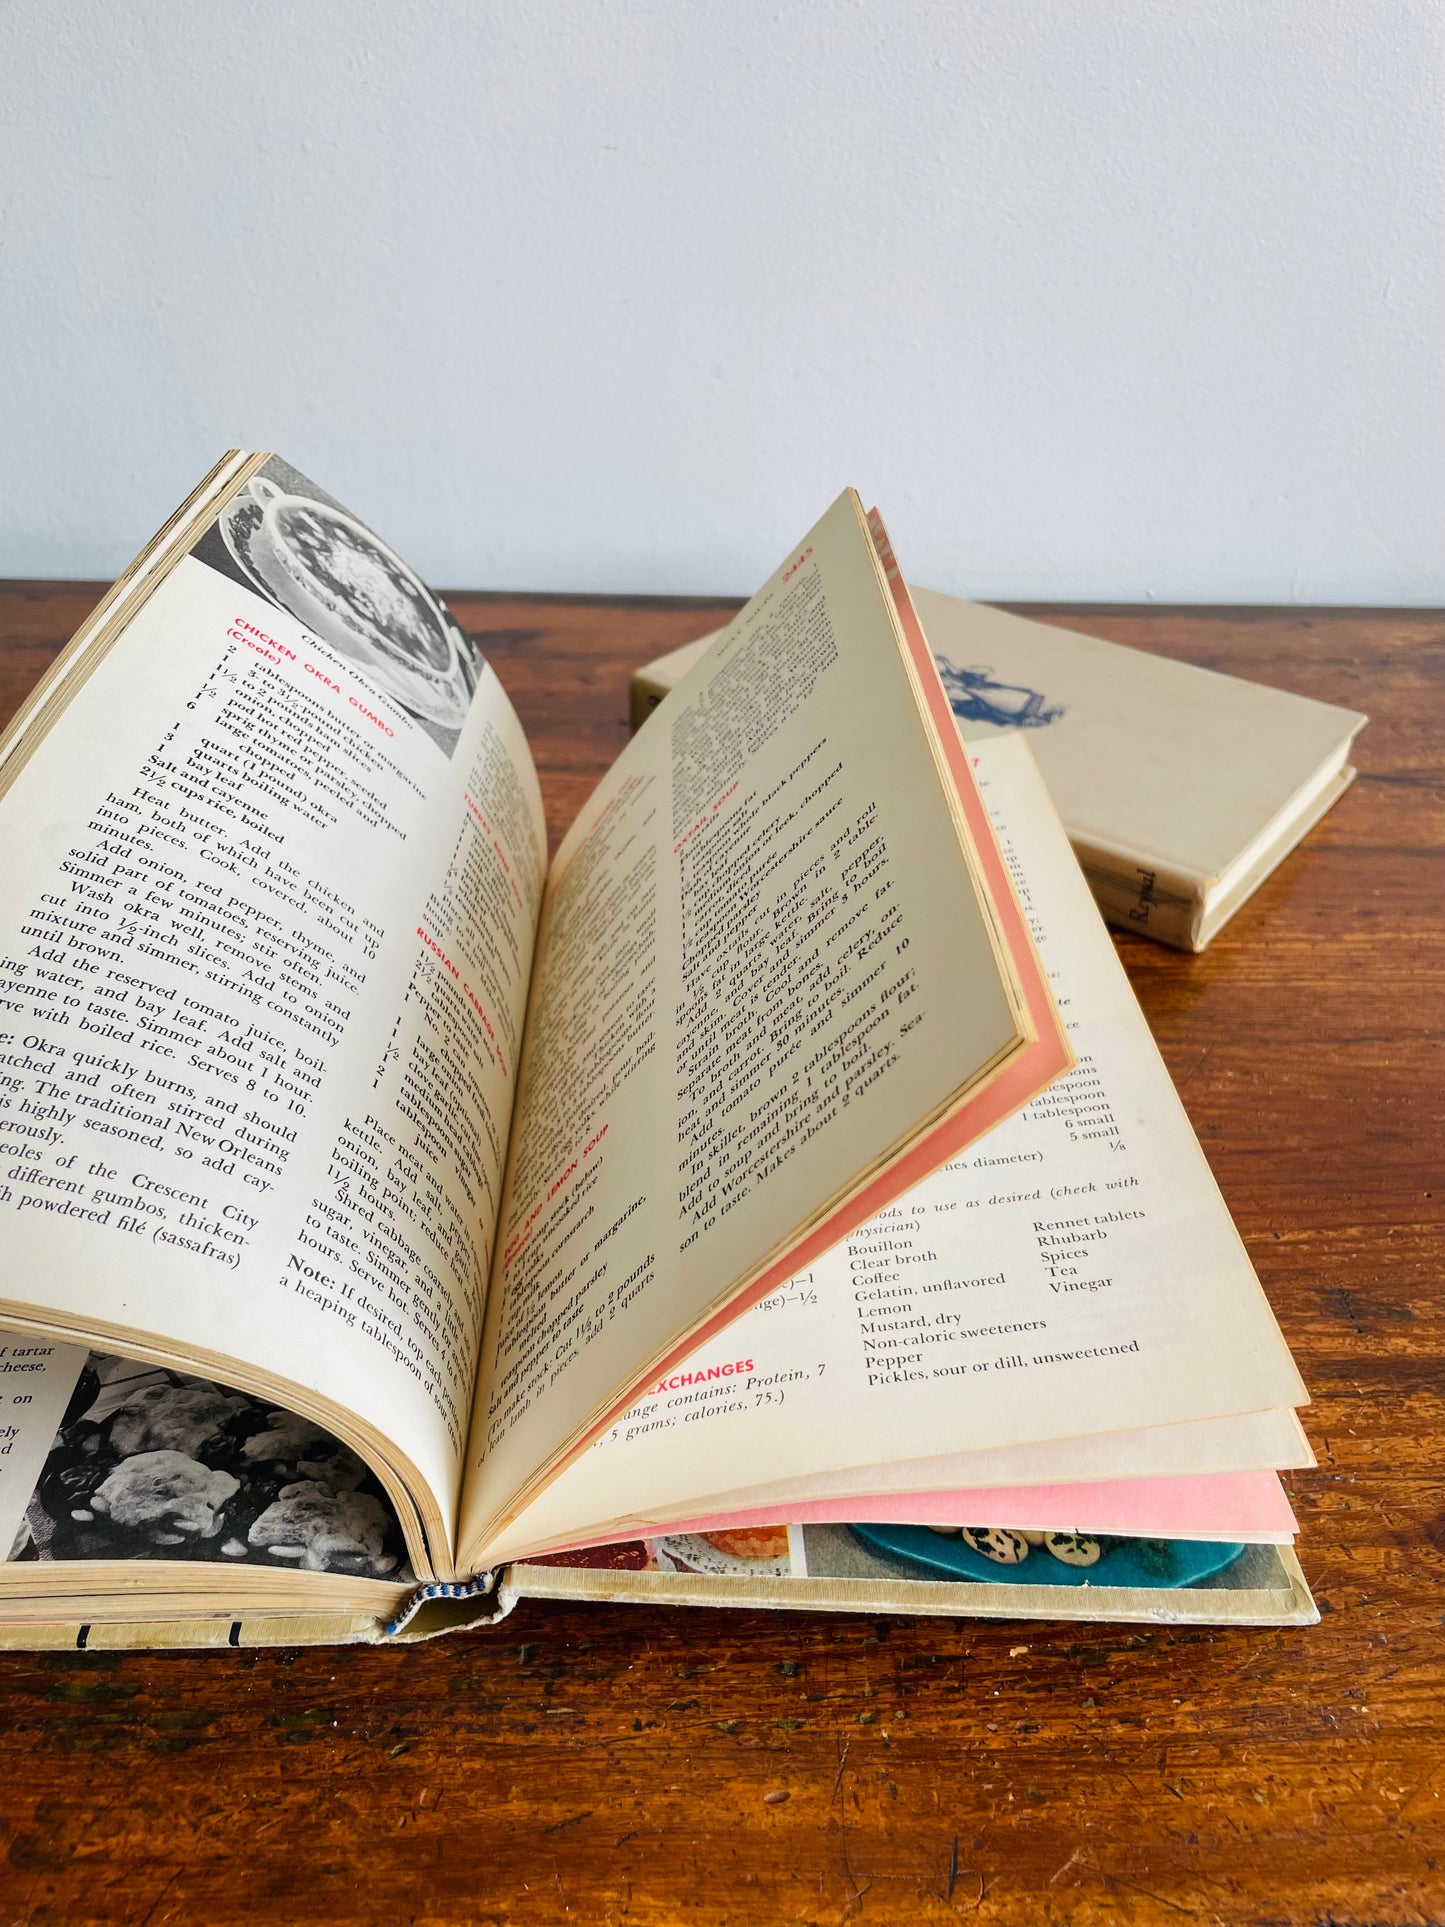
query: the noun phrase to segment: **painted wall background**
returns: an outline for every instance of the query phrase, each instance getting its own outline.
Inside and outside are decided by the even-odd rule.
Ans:
[[[406,0],[250,0],[242,9],[174,0],[7,0],[0,31],[0,573],[111,576],[226,445],[278,448],[373,522],[434,582],[543,589],[748,592],[845,481],[879,502],[914,579],[977,596],[1404,603],[1445,601],[1445,10],[1430,0],[754,0]]]

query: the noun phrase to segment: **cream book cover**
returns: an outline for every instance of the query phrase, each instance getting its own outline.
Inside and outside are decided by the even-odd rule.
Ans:
[[[914,589],[914,600],[962,733],[970,741],[1023,730],[1102,910],[1111,922],[1178,947],[1200,950],[1352,782],[1349,748],[1366,719],[1360,713],[925,589]],[[637,671],[631,695],[635,728],[713,640],[709,635]]]

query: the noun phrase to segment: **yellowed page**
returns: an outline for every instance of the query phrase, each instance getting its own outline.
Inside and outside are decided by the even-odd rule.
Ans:
[[[1314,1467],[1316,1460],[1294,1409],[1282,1409],[1009,1446],[816,1473],[719,1494],[719,1511],[759,1510],[806,1499],[1151,1479]],[[646,1515],[628,1516],[617,1524],[657,1523]]]
[[[501,1181],[546,852],[539,789],[518,721],[491,668],[459,655],[446,682],[413,683],[336,628],[334,645],[228,567],[213,529],[206,554],[184,556],[90,673],[52,728],[11,761],[0,847],[0,1318],[143,1357],[192,1360],[206,1376],[277,1393],[376,1458],[421,1561],[417,1517],[445,1569]],[[244,557],[266,507],[295,500],[305,529],[331,510],[283,465],[270,463],[239,527]]]
[[[467,1560],[528,1482],[623,1393],[649,1359],[661,1357],[842,1191],[1026,1037],[976,884],[857,498],[843,495],[603,781],[558,854],[549,881],[498,1262],[494,1271],[460,1536]]]
[[[847,1468],[852,1491],[892,1489],[877,1469],[944,1455],[961,1478],[961,1455],[990,1455],[1001,1484],[1044,1461],[1058,1480],[1206,1469],[1189,1457],[1193,1424],[1304,1404],[1305,1391],[1022,738],[1011,735],[975,748],[981,784],[1079,1059],[1077,1070],[754,1309],[665,1379],[531,1505],[500,1540],[497,1557],[569,1538],[620,1516],[661,1520],[721,1508],[721,1493],[785,1482],[791,1497],[827,1492]],[[1087,1443],[1093,1433],[1113,1438],[1102,1458]]]

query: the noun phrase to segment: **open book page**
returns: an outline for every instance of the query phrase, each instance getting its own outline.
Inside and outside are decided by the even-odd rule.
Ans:
[[[539,790],[521,729],[495,675],[402,563],[312,485],[271,459],[151,594],[43,734],[7,762],[0,853],[0,1231],[5,1257],[0,1317],[133,1356],[187,1361],[205,1375],[294,1404],[377,1462],[425,1571],[418,1519],[445,1567],[504,1161],[546,851]]]
[[[1293,1409],[1281,1408],[1215,1418],[1023,1443],[893,1461],[881,1465],[819,1470],[720,1493],[714,1503],[729,1510],[791,1508],[814,1498],[860,1498],[872,1495],[905,1495],[953,1490],[1236,1475],[1252,1471],[1300,1469],[1314,1466],[1317,1461]],[[611,1523],[655,1524],[646,1513]]]
[[[726,1509],[719,1495],[787,1479],[792,1498],[806,1497],[807,1480],[858,1467],[854,1491],[880,1491],[876,1466],[946,1453],[953,1457],[1055,1440],[1046,1469],[1015,1456],[996,1484],[1209,1469],[1203,1464],[1128,1464],[1129,1427],[1157,1428],[1156,1441],[1188,1422],[1296,1406],[1307,1396],[1022,739],[1009,736],[976,748],[980,779],[1078,1056],[1078,1067],[968,1153],[889,1208],[665,1378],[519,1518],[500,1543],[500,1556],[568,1538],[620,1517],[662,1519]],[[1123,1434],[1111,1465],[1087,1471],[1087,1434]]]
[[[0,1561],[4,1560],[24,1535],[25,1516],[86,1357],[85,1348],[44,1343],[25,1334],[0,1333]]]
[[[1010,954],[957,798],[972,780],[949,765],[957,735],[929,711],[855,496],[843,495],[611,770],[559,851],[549,881],[499,1255],[492,1284],[461,1531],[465,1563],[523,1491],[707,1322],[731,1317],[740,1294],[786,1278],[806,1233],[823,1249],[877,1206],[831,1221],[876,1176],[880,1204],[906,1185],[895,1160],[1048,1030],[1050,1036],[1029,1095],[1066,1061],[1055,1015],[1024,931]],[[1026,973],[1042,1004],[1035,1014],[1019,989]]]
[[[1317,1463],[1294,1410],[1285,1408],[1175,1424],[999,1447],[809,1473],[713,1494],[705,1503],[716,1517],[805,1521],[814,1506],[829,1508],[826,1517],[857,1520],[895,1515],[891,1507],[923,1508],[919,1517],[932,1518],[930,1508],[963,1491],[970,1495],[970,1516],[988,1524],[997,1511],[987,1494],[1068,1490],[1077,1508],[1092,1486],[1134,1492],[1153,1487],[1162,1504],[1164,1489],[1185,1483],[1267,1479],[1282,1470],[1310,1468]],[[688,1500],[649,1509],[628,1510],[565,1535],[566,1545],[594,1545],[639,1532],[669,1530],[688,1513]],[[535,1542],[550,1548],[564,1542],[554,1536]],[[520,1522],[524,1529],[535,1523],[532,1507]],[[514,1555],[529,1556],[532,1546]]]

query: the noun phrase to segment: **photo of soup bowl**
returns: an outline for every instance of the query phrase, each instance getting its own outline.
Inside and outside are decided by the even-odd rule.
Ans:
[[[263,474],[253,477],[224,513],[222,534],[234,559],[265,593],[321,639],[359,666],[377,687],[419,718],[447,729],[460,729],[476,682],[469,649],[454,620],[411,569],[362,523],[330,503],[287,491]]]

